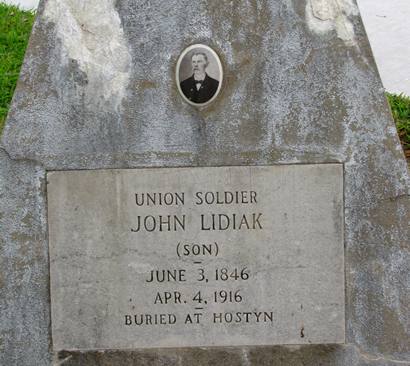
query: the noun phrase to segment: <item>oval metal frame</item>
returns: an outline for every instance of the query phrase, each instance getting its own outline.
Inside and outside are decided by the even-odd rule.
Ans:
[[[199,107],[207,106],[215,100],[219,94],[221,90],[223,82],[223,69],[221,61],[217,53],[210,47],[206,45],[202,44],[193,44],[185,49],[180,55],[177,62],[175,74],[175,80],[180,94],[187,103],[194,106]],[[189,100],[183,93],[180,85],[179,74],[181,63],[186,54],[196,48],[204,48],[213,55],[217,62],[218,68],[220,73],[220,77],[219,84],[217,90],[210,100],[204,103],[195,103]]]

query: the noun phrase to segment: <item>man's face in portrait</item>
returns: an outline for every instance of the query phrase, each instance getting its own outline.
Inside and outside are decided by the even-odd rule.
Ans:
[[[194,105],[201,105],[209,102],[219,93],[223,71],[218,55],[213,50],[206,46],[198,44],[190,46],[182,53],[177,62],[176,79],[179,83],[179,90],[187,102]]]
[[[194,73],[197,74],[204,74],[205,72],[206,66],[207,68],[208,63],[204,55],[200,54],[195,54],[197,55],[193,55],[192,60],[192,68]]]

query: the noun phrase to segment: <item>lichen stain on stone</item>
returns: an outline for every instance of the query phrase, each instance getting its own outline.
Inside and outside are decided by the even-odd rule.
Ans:
[[[35,221],[33,215],[31,213],[27,213],[21,220],[21,223],[28,227]]]
[[[2,272],[0,272],[0,291],[2,291],[3,287],[4,289],[7,283],[7,279],[6,281],[5,274]],[[1,336],[0,338],[0,351],[1,349]]]
[[[409,174],[403,174],[396,176],[393,172],[399,171],[402,162],[400,153],[394,149],[394,144],[389,144],[382,134],[373,136],[373,144],[369,145],[366,150],[367,155],[366,159],[370,172],[378,172],[377,174],[373,173],[368,179],[371,183],[371,188],[372,194],[380,200],[386,200],[386,198],[392,198],[401,195],[410,195],[409,182]],[[397,206],[394,204],[388,207],[386,202],[383,202],[386,207],[379,212],[386,213],[386,209],[391,210],[386,218],[382,213],[381,220],[382,224],[387,224],[388,216],[390,219],[389,225],[394,226],[401,221],[396,212]],[[377,202],[373,201],[368,207],[374,206]],[[385,167],[385,170],[380,170],[380,167]],[[381,127],[381,133],[385,132]],[[380,145],[375,143],[376,141],[380,142]],[[396,166],[398,169],[390,169]],[[395,184],[390,183],[395,180]],[[405,165],[401,168],[406,168]],[[379,214],[376,211],[375,215]]]
[[[265,118],[265,109],[257,107],[264,94],[262,77],[265,66],[261,51],[264,47],[264,42],[268,36],[271,25],[271,10],[269,6],[269,1],[242,1],[220,2],[207,0],[204,5],[215,40],[225,40],[221,45],[221,51],[226,62],[224,85],[223,90],[219,98],[219,105],[229,104],[230,108],[229,113],[225,111],[227,124],[230,130],[230,139],[222,135],[214,136],[217,140],[221,139],[228,145],[235,140],[239,146],[250,147],[261,147],[269,138],[268,125],[269,118]]]
[[[269,7],[268,1],[248,1],[242,2],[232,1],[228,3],[208,0],[205,5],[206,12],[210,22],[214,38],[224,40],[223,44],[221,44],[222,50],[227,63],[242,67],[235,72],[245,71],[251,69],[259,58],[255,56],[260,54],[263,40],[270,28],[271,14]]]
[[[324,151],[321,150],[325,145],[330,143],[334,152],[341,152],[345,140],[344,121],[347,117],[347,112],[346,107],[336,92],[329,91],[329,93],[320,98],[316,98],[318,107],[314,109],[303,107],[297,102],[290,102],[288,112],[284,119],[287,122],[277,127],[277,134],[283,144],[297,148],[303,140],[304,150],[307,154],[310,148],[313,153],[315,151],[325,153],[330,150],[327,146]],[[306,124],[304,120],[307,114],[314,123]]]
[[[352,278],[347,282],[352,284],[351,293],[348,298],[352,299],[353,305],[352,322],[355,326],[355,337],[361,345],[370,351],[390,354],[405,351],[405,345],[409,343],[409,336],[406,332],[408,295],[406,293],[406,262],[408,258],[408,247],[409,229],[406,225],[409,209],[408,201],[404,202],[392,201],[387,197],[383,199],[374,199],[387,183],[386,177],[382,177],[380,181],[369,184],[365,193],[372,192],[373,202],[366,203],[360,210],[356,207],[355,212],[360,218],[360,223],[354,240],[358,243],[372,243],[348,248],[346,262],[351,269],[346,272],[352,274]],[[378,176],[373,174],[366,177],[371,182]],[[407,209],[399,210],[402,204],[407,204]]]
[[[408,324],[400,322],[396,311],[385,307],[383,311],[383,337],[376,344],[380,342],[379,347],[381,353],[389,354],[394,348],[398,352],[405,352],[408,348],[410,341],[410,337],[406,327]]]
[[[348,18],[358,15],[359,11],[353,0],[307,0],[305,12],[306,12],[306,21],[311,31],[320,34],[325,34],[335,30],[337,34],[338,38],[342,39],[348,46],[352,46],[356,44],[353,22]]]
[[[21,244],[22,245],[29,243],[33,243],[34,242],[36,238],[29,234],[22,232],[14,232],[10,234],[10,238],[13,242],[17,243],[17,242]],[[22,250],[22,257],[25,257],[27,253],[26,252],[27,248],[25,249],[22,247],[19,248]]]
[[[115,8],[115,0],[48,0],[45,5],[44,15],[47,20],[55,24],[57,38],[61,40],[61,60],[62,66],[69,67],[70,60],[75,60],[84,75],[81,76],[80,87],[85,89],[82,95],[85,99],[86,105],[91,104],[90,109],[101,108],[118,110],[125,95],[129,80],[131,67],[131,58],[123,31],[120,17]],[[65,87],[70,88],[70,84]],[[83,83],[86,78],[87,82]],[[72,82],[76,82],[75,78]]]
[[[157,83],[155,81],[147,80],[141,80],[137,82],[138,87],[140,90],[153,89],[157,87]]]

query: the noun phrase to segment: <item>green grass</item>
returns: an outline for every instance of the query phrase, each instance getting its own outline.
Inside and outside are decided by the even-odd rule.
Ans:
[[[21,10],[17,7],[0,3],[0,133],[1,133],[18,78],[21,66],[34,19],[34,12]]]
[[[399,95],[395,94],[386,93],[387,98],[391,107],[392,112],[397,128],[406,157],[410,160],[410,97],[405,96],[402,94]]]

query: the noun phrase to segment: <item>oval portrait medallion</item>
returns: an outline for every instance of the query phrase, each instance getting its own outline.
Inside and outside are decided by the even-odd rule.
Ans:
[[[199,106],[203,106],[209,104],[215,99],[221,90],[223,75],[223,71],[221,62],[216,52],[206,45],[200,44],[195,44],[185,49],[180,56],[177,63],[176,72],[176,80],[178,88],[185,101],[192,105]]]

